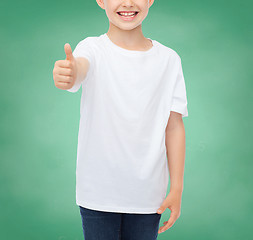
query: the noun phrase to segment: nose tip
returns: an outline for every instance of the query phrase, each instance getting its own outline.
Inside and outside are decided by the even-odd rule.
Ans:
[[[133,6],[134,4],[132,0],[126,0],[123,2],[123,6],[129,6],[129,5]]]

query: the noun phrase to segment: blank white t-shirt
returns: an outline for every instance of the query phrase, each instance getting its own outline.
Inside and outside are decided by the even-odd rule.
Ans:
[[[76,204],[90,209],[103,211],[125,213],[156,213],[166,197],[169,176],[165,142],[165,131],[171,110],[180,113],[184,117],[188,116],[186,90],[180,57],[175,51],[152,39],[153,47],[146,51],[135,51],[122,48],[112,42],[105,32],[103,35],[88,37],[78,43],[73,53],[73,57],[86,57],[90,63],[90,67],[86,76],[81,84],[77,84],[67,91],[76,92],[82,86],[77,154],[76,179]]]

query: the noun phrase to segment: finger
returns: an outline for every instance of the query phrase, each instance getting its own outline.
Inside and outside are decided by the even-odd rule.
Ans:
[[[66,60],[72,61],[74,58],[74,56],[73,56],[70,44],[66,43],[64,46],[66,56]]]
[[[172,211],[170,217],[168,221],[163,222],[164,226],[160,227],[158,233],[161,233],[167,230],[172,227],[175,222],[177,219],[177,215],[176,213]]]
[[[161,227],[161,232],[163,232],[167,230],[172,227],[176,220],[175,216],[172,216],[172,214],[168,221],[164,221],[166,222],[162,223],[166,225]]]
[[[172,211],[170,217],[165,226],[166,229],[170,228],[174,223],[177,219],[177,215],[175,211]]]
[[[172,227],[175,221],[171,220],[170,222],[170,220],[165,224],[164,229],[165,231],[169,229],[171,227]]]
[[[70,88],[70,87],[69,83],[57,82],[56,87],[61,89],[66,90]]]
[[[158,233],[160,233],[164,232],[169,229],[169,228],[173,226],[174,223],[170,224],[172,225],[165,224],[167,225],[160,227]]]
[[[66,76],[72,76],[73,74],[73,73],[72,69],[68,68],[64,68],[58,67],[59,68],[55,68],[54,71],[55,74]]]
[[[71,68],[72,64],[69,60],[58,60],[57,62],[56,60],[55,66],[58,67],[67,68]]]
[[[157,211],[158,214],[161,214],[167,209],[168,205],[166,201],[164,201]]]
[[[58,75],[57,78],[57,82],[67,83],[71,83],[72,82],[72,78],[70,76]]]
[[[163,226],[159,228],[158,233],[159,234],[165,231],[165,227]]]

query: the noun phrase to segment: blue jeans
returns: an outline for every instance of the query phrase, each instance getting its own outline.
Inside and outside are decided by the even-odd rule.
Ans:
[[[94,210],[86,208],[79,206],[82,220],[82,226],[83,230],[84,240],[157,240],[160,219],[161,215],[156,213],[146,214],[124,213],[107,212]]]

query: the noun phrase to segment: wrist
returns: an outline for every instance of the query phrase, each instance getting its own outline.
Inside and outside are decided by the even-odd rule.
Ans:
[[[183,187],[172,187],[171,189],[170,187],[170,192],[172,192],[178,194],[182,194],[183,190]]]

